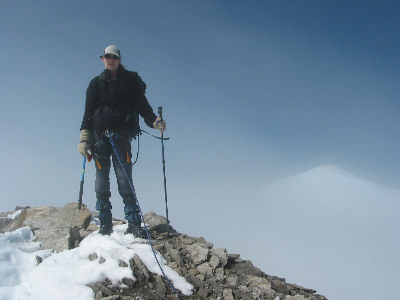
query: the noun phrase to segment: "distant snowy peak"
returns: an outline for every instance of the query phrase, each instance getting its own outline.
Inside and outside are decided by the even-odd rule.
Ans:
[[[297,185],[300,183],[307,185],[308,187],[315,186],[324,185],[328,185],[331,187],[335,187],[343,185],[348,185],[350,184],[354,186],[357,185],[367,186],[390,190],[390,188],[380,185],[369,180],[364,178],[359,177],[351,173],[344,170],[333,164],[323,165],[302,173],[289,177],[277,182],[270,186],[286,184]]]
[[[335,165],[323,165],[300,174],[292,176],[272,184],[266,187],[266,196],[270,199],[275,199],[279,201],[291,201],[334,202],[356,201],[361,203],[371,201],[379,201],[386,200],[394,201],[400,198],[400,191],[383,186],[368,180],[356,176],[348,172],[343,170]]]
[[[333,164],[328,164],[330,165],[323,165],[296,175],[289,177],[283,180],[286,180],[296,178],[296,179],[301,178],[307,178],[312,179],[314,180],[318,178],[333,179],[345,178],[347,179],[358,180],[367,182],[368,180],[360,178],[353,174],[344,170],[337,166]]]

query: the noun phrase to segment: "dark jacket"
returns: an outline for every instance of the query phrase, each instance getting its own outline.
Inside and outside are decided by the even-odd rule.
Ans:
[[[92,79],[87,89],[86,98],[85,110],[80,130],[86,129],[102,131],[106,129],[127,131],[132,124],[132,119],[140,115],[144,118],[145,123],[152,128],[153,124],[157,117],[149,104],[145,95],[145,84],[136,72],[129,71],[119,66],[117,76],[113,79],[110,70],[105,70],[98,76]]]

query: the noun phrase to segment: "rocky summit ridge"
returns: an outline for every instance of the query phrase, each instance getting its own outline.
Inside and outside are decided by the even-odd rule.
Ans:
[[[149,212],[144,217],[153,239],[154,248],[164,257],[168,265],[194,287],[193,294],[189,296],[181,296],[182,299],[239,299],[294,300],[326,300],[324,296],[316,294],[315,290],[302,287],[295,284],[287,283],[285,279],[265,274],[248,260],[242,259],[239,254],[228,253],[225,248],[214,248],[213,244],[200,237],[192,237],[178,232],[171,227],[169,237],[167,233],[167,222],[165,218],[157,215],[153,212]],[[76,203],[69,203],[61,208],[46,206],[33,208],[27,207],[16,207],[15,211],[0,213],[0,233],[12,231],[28,225],[32,230],[43,249],[50,249],[59,252],[77,247],[84,238],[99,229],[94,221],[98,213],[91,212],[85,205],[79,211]],[[107,279],[90,285],[95,295],[95,300],[142,299],[179,299],[168,286],[162,277],[149,271],[137,254],[130,261],[129,265],[121,261],[120,267],[131,268],[136,281],[127,278],[123,279],[124,289],[114,285]],[[114,225],[125,223],[114,218]],[[95,254],[89,256],[88,260],[98,259]],[[37,256],[38,265],[43,260]]]

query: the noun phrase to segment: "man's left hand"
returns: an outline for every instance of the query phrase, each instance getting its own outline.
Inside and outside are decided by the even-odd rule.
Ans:
[[[153,122],[153,126],[155,129],[159,129],[162,132],[166,130],[166,122],[162,119],[158,117],[154,123]]]

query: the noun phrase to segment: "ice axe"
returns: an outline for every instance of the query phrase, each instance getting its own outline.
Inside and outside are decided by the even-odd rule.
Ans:
[[[83,156],[83,160],[82,171],[80,185],[79,195],[78,204],[78,208],[80,211],[82,204],[83,189],[84,181],[85,170],[86,160],[86,156]],[[89,163],[90,162],[92,158],[90,155],[88,158]]]
[[[164,138],[163,131],[161,131],[161,136],[162,154],[163,173],[164,179],[164,190],[165,198],[166,210],[167,228],[167,234],[169,238],[170,230],[168,212],[168,208],[167,191],[166,180],[165,163],[165,159],[164,142]],[[162,107],[158,107],[158,113],[161,120],[163,120],[162,113]]]

